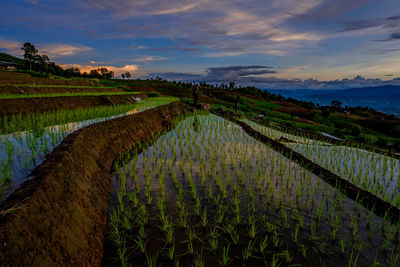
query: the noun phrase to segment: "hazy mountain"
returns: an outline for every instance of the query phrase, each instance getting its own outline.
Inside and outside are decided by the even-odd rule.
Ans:
[[[330,105],[331,101],[336,99],[342,102],[344,106],[367,106],[389,114],[395,114],[396,116],[400,116],[400,86],[395,86],[387,85],[387,86],[356,88],[340,90],[312,90],[308,89],[288,90],[267,90],[274,93],[278,93],[286,97],[292,97],[300,100],[311,101],[323,105]]]

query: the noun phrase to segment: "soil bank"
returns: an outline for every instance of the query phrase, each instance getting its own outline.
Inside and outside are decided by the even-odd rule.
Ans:
[[[71,134],[47,157],[46,161],[32,172],[33,179],[26,181],[21,187],[8,197],[0,207],[0,265],[27,266],[52,266],[56,265],[91,266],[99,266],[103,253],[103,240],[106,223],[107,210],[111,187],[110,169],[113,161],[119,154],[149,137],[159,133],[174,124],[181,115],[190,112],[189,108],[180,102],[175,102],[168,105],[156,108],[143,112],[92,125],[81,129]]]
[[[126,104],[131,104],[135,102],[135,97],[140,97],[142,100],[148,96],[140,94],[141,95],[117,95],[95,96],[74,96],[52,97],[23,98],[7,99],[0,99],[0,115],[9,117],[19,113],[23,114],[32,113],[41,113],[51,111],[72,109],[96,107],[99,106],[104,106]]]

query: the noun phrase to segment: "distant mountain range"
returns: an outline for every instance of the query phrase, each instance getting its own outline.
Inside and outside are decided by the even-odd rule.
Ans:
[[[393,114],[400,117],[400,86],[385,85],[387,86],[357,88],[336,90],[328,89],[322,89],[318,90],[310,89],[282,90],[265,89],[270,92],[280,94],[285,97],[290,97],[304,101],[311,101],[323,105],[330,105],[332,100],[338,100],[342,102],[344,106],[355,106],[370,107],[382,112],[389,114]]]

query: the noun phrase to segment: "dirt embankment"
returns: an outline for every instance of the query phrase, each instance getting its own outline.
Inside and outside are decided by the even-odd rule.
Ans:
[[[307,119],[312,120],[313,115],[314,116],[313,112],[307,109],[290,102],[284,101],[272,101],[272,103],[280,105],[280,107],[272,109],[275,111],[276,111],[288,114],[290,115],[302,117]]]
[[[0,265],[27,266],[42,266],[71,265],[78,266],[99,265],[103,254],[103,237],[106,225],[107,210],[111,187],[110,169],[113,161],[119,154],[148,137],[158,133],[173,125],[177,118],[190,110],[180,102],[175,102],[168,105],[143,112],[92,125],[70,134],[47,158],[45,162],[33,171],[31,180],[27,181],[0,206]]]
[[[31,77],[28,73],[8,72],[0,72],[0,84],[22,84],[45,85],[62,85],[85,86],[102,86],[98,79],[63,79],[41,78]]]
[[[133,95],[109,95],[105,96],[76,96],[54,97],[23,98],[7,99],[0,99],[0,115],[12,116],[12,115],[20,113],[24,114],[31,113],[39,113],[58,110],[62,110],[93,107],[126,104],[131,104],[135,102]],[[143,99],[148,97],[145,95],[134,95]]]
[[[26,85],[21,86],[9,85],[0,86],[0,94],[12,94],[16,95],[33,94],[51,94],[70,93],[74,93],[107,92],[111,92],[109,93],[118,92],[125,92],[123,88],[115,88],[93,87],[61,87],[63,86],[57,87],[52,86],[46,87],[47,86],[41,87],[37,87]]]
[[[159,92],[153,88],[154,87],[143,85],[127,85],[127,87],[128,87],[130,91],[145,92]]]

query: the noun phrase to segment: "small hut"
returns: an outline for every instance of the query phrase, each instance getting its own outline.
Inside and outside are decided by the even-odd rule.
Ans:
[[[17,64],[13,62],[1,61],[0,62],[0,70],[15,70],[17,65]]]

